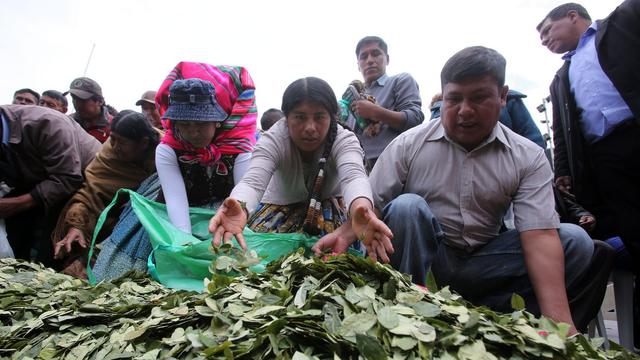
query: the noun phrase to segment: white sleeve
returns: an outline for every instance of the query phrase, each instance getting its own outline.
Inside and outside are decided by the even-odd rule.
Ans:
[[[185,184],[178,164],[178,160],[176,154],[172,148],[165,144],[159,144],[156,149],[156,165],[158,176],[160,181],[166,204],[168,213],[171,223],[179,229],[190,234],[192,230],[189,215],[189,207]]]
[[[233,174],[234,178],[234,184],[238,184],[242,178],[249,168],[250,162],[252,157],[252,153],[240,153],[236,158],[234,164]]]
[[[269,131],[264,133],[256,145],[246,170],[244,170],[241,181],[237,181],[230,195],[234,199],[245,202],[248,213],[252,214],[262,198],[279,162],[281,150],[279,146],[283,144],[280,137],[275,135],[281,129],[275,126]],[[235,170],[234,168],[234,181],[235,179]],[[238,163],[239,155],[236,160]]]
[[[335,161],[337,173],[336,175],[339,180],[339,184],[347,211],[351,209],[351,203],[358,198],[363,197],[367,199],[374,205],[373,197],[370,183],[364,167],[364,152],[356,136],[353,132],[347,130],[340,127],[338,130],[338,134],[332,148],[332,156]]]

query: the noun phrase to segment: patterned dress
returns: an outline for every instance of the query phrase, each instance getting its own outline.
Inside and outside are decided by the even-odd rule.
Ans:
[[[254,232],[264,232],[287,233],[303,232],[303,225],[308,209],[308,202],[296,203],[298,204],[283,205],[267,204],[263,203],[259,204],[256,210],[249,220],[248,225]],[[320,230],[320,237],[332,232],[346,221],[347,217],[345,207],[341,198],[337,198],[333,197],[322,201],[321,207],[323,216],[318,219]]]

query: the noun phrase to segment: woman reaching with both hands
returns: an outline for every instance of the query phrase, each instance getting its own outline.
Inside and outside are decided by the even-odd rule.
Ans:
[[[170,104],[163,116],[168,131],[156,150],[156,161],[159,178],[162,188],[157,201],[166,203],[169,218],[173,225],[184,232],[191,234],[192,230],[189,214],[189,207],[217,208],[229,194],[234,185],[242,178],[251,158],[252,139],[241,137],[231,139],[232,146],[224,142],[229,132],[221,127],[230,116],[218,102],[220,97],[216,97],[216,89],[210,81],[194,78],[174,81],[170,88]],[[249,134],[253,136],[256,128],[252,128]],[[239,150],[244,143],[245,153]]]
[[[324,235],[312,248],[318,256],[323,250],[330,249],[337,253],[343,252],[357,240],[361,241],[372,259],[388,262],[393,249],[391,242],[392,234],[389,228],[374,214],[371,188],[363,164],[363,152],[355,135],[337,124],[338,102],[330,86],[323,80],[312,76],[294,81],[284,92],[282,108],[286,118],[276,124],[262,136],[255,149],[248,170],[210,221],[209,230],[213,235],[213,244],[229,243],[234,236],[243,249],[247,248],[242,231],[247,224],[253,231],[284,233],[304,232],[310,235]],[[344,215],[347,210],[349,219]]]
[[[190,218],[190,207],[217,208],[230,193],[233,187],[247,169],[255,141],[256,116],[254,84],[245,68],[234,66],[217,66],[201,63],[181,62],[170,73],[159,89],[156,99],[166,131],[155,151],[155,160],[160,188],[155,184],[154,200],[166,203],[168,218],[173,225],[184,233],[192,234],[192,226]],[[146,270],[152,249],[152,244],[148,233],[131,207],[127,207],[130,211],[122,217],[98,257],[93,272],[97,281],[115,278],[132,269]]]

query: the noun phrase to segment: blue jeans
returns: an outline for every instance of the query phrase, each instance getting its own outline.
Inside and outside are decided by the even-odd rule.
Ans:
[[[393,243],[395,252],[390,258],[392,266],[402,272],[412,275],[415,283],[424,284],[427,272],[430,267],[439,286],[448,286],[476,305],[484,305],[499,311],[512,311],[510,303],[512,294],[516,293],[525,299],[528,311],[539,313],[537,302],[528,276],[518,231],[510,230],[502,233],[485,245],[471,253],[447,245],[444,240],[445,237],[437,220],[424,199],[416,194],[404,194],[391,201],[383,210],[383,220],[394,234]],[[568,291],[573,286],[589,266],[594,251],[593,242],[586,232],[577,225],[563,223],[558,230],[565,257],[565,281]]]

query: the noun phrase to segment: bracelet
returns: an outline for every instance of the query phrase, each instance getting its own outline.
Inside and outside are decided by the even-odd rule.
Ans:
[[[247,218],[248,221],[249,215],[246,205],[246,202],[238,200],[237,200],[239,203],[242,210],[244,211]]]

